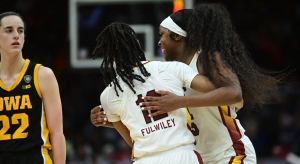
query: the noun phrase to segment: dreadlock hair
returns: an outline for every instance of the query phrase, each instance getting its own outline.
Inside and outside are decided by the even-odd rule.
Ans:
[[[18,13],[11,11],[7,12],[5,12],[0,14],[0,25],[1,27],[1,22],[4,17],[11,16],[17,16],[22,20],[24,24],[24,29],[25,27],[25,23],[21,15]]]
[[[216,56],[216,52],[219,52],[220,58],[223,62],[226,68],[230,69],[237,75],[241,85],[243,97],[244,100],[256,107],[260,107],[265,104],[274,103],[270,100],[278,100],[277,94],[275,92],[279,87],[280,82],[282,81],[286,74],[282,72],[273,72],[265,70],[259,67],[253,62],[236,32],[235,31],[232,25],[228,11],[223,5],[213,3],[209,4],[205,3],[201,3],[193,9],[193,12],[190,18],[187,32],[187,36],[185,44],[185,47],[196,49],[201,48],[202,52],[198,60],[203,64],[204,75],[215,83],[224,82],[229,79],[220,73],[217,67]],[[216,71],[218,76],[216,78],[216,74],[212,75]]]
[[[114,85],[116,93],[118,97],[119,95],[116,87],[123,92],[123,91],[118,81],[117,76],[118,74],[124,82],[129,86],[131,90],[135,93],[133,81],[134,79],[140,81],[143,83],[146,81],[139,75],[133,74],[133,68],[138,66],[142,74],[146,77],[150,76],[151,74],[147,72],[146,68],[144,66],[141,62],[146,60],[145,55],[138,41],[136,34],[132,28],[128,25],[124,23],[119,22],[115,22],[107,26],[98,36],[96,40],[97,44],[93,52],[94,58],[95,59],[97,55],[103,55],[104,58],[102,63],[100,69],[103,75],[104,82],[107,86],[109,83],[112,87],[111,81]],[[114,63],[115,65],[116,68],[114,68]]]

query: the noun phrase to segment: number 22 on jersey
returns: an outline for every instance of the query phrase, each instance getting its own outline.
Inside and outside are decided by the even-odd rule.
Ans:
[[[141,109],[141,111],[143,114],[146,124],[151,123],[152,121],[150,117],[149,116],[150,113],[147,111],[142,111]],[[163,113],[165,114],[158,115],[153,117],[153,121],[156,121],[166,117],[168,117],[168,113]],[[146,96],[161,96],[161,95],[156,93],[155,90],[151,90],[147,92]],[[141,102],[145,102],[144,101],[142,98],[142,94],[139,94],[136,103],[138,106]],[[155,112],[158,110],[153,110],[154,113]],[[145,106],[140,106],[143,107]],[[150,111],[151,112],[152,114],[152,111]]]
[[[5,134],[8,130],[10,127],[10,120],[8,116],[4,115],[0,115],[0,122],[2,122],[2,127],[0,130],[0,140],[4,140],[17,139],[26,138],[28,134],[28,132],[22,132],[29,126],[28,115],[25,113],[20,113],[12,115],[11,119],[11,123],[14,124],[20,124],[19,128],[15,131],[13,135],[11,137],[11,134]],[[18,121],[20,120],[21,122]]]

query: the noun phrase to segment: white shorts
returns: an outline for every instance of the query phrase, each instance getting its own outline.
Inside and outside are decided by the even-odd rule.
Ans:
[[[203,164],[202,159],[200,155],[196,150],[195,146],[192,144],[190,145],[186,145],[182,146],[166,151],[159,153],[158,153],[151,155],[144,156],[133,163],[134,164]]]
[[[254,148],[249,138],[245,135],[241,138],[241,139],[228,149],[224,152],[216,156],[216,158],[210,159],[209,161],[205,161],[204,160],[205,164],[255,164],[257,163],[256,158],[256,156]]]

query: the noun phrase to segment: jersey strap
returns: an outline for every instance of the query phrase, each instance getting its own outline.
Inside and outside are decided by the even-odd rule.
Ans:
[[[34,69],[34,84],[37,92],[40,98],[42,98],[42,97],[39,86],[38,79],[38,70],[41,65],[42,64],[36,64],[35,68]]]

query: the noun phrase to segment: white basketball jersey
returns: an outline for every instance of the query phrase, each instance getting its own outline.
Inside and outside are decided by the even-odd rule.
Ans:
[[[238,119],[235,119],[237,115],[235,111],[235,107],[240,108],[243,106],[243,101],[238,103],[230,106],[221,106],[199,107],[189,108],[192,118],[192,131],[194,135],[197,142],[196,146],[197,150],[201,155],[205,163],[206,162],[212,160],[217,155],[223,152],[232,146],[236,141],[240,140],[243,135],[245,131],[241,125]],[[197,61],[200,51],[194,55],[194,57],[189,65],[193,70],[198,71],[197,66]],[[185,94],[186,96],[193,95],[199,95],[203,93],[187,88]]]
[[[139,157],[172,149],[184,145],[194,143],[195,139],[187,126],[187,118],[189,115],[185,108],[183,108],[151,118],[148,116],[150,111],[142,111],[139,103],[143,101],[142,96],[156,96],[155,89],[160,90],[169,91],[178,95],[183,96],[184,94],[182,87],[190,87],[191,82],[198,73],[190,68],[185,64],[177,62],[164,62],[152,61],[144,64],[147,71],[152,75],[148,77],[144,77],[141,73],[139,68],[134,68],[134,73],[143,77],[147,82],[143,83],[134,79],[134,85],[135,93],[129,88],[127,84],[123,82],[121,78],[117,77],[119,83],[124,92],[122,92],[117,88],[119,96],[117,96],[113,85],[106,88],[101,95],[101,102],[104,109],[107,113],[108,121],[112,122],[121,121],[130,130],[130,135],[134,142],[134,157]]]

